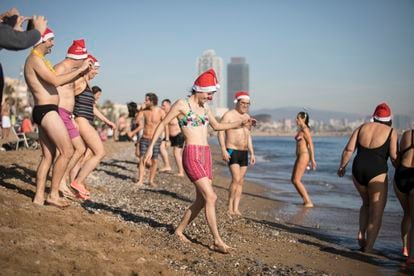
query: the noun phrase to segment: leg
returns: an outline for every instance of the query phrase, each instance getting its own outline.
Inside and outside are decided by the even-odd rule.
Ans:
[[[244,167],[240,167],[239,171],[239,175],[236,187],[236,191],[234,203],[234,211],[236,215],[240,216],[242,215],[240,211],[239,210],[239,205],[241,198],[244,181],[244,178],[247,171],[247,166],[242,166]]]
[[[79,162],[82,157],[84,156],[86,149],[86,147],[81,137],[79,136],[72,139],[72,146],[73,144],[75,150],[73,155],[69,162],[68,166],[63,179],[62,179],[60,187],[60,191],[69,196],[74,196],[74,195],[68,187],[66,181],[74,168]],[[74,178],[74,177],[70,179],[71,183]]]
[[[186,227],[199,213],[203,207],[204,207],[205,203],[204,199],[200,191],[196,188],[196,199],[194,203],[187,209],[178,227],[176,228],[175,233],[182,241],[189,242],[189,240],[184,236],[183,232]]]
[[[156,175],[158,163],[158,159],[152,159],[152,161],[150,169],[149,182],[150,186],[155,187],[157,186],[154,181]]]
[[[353,181],[356,188],[360,195],[362,200],[362,204],[360,208],[359,221],[359,229],[357,238],[359,245],[362,249],[364,249],[366,245],[366,232],[368,223],[369,201],[368,192],[367,187],[366,187],[362,185],[353,177]]]
[[[408,236],[408,249],[409,256],[407,260],[407,262],[409,262],[414,263],[414,227],[410,227],[409,233]],[[411,225],[414,225],[414,190],[411,190],[408,197],[409,212],[409,216],[411,221]]]
[[[182,148],[177,147],[173,147],[173,152],[176,163],[178,170],[177,176],[183,177],[184,176],[184,172],[182,160]]]
[[[403,218],[401,222],[401,230],[400,228],[403,247],[403,254],[404,256],[408,256],[408,241],[407,243],[409,231],[411,227],[411,220],[409,212],[409,199],[407,195],[403,193],[400,192],[396,186],[395,181],[393,185],[395,193],[400,203],[404,213]]]
[[[160,152],[163,162],[164,165],[163,168],[160,169],[160,172],[164,172],[171,171],[171,166],[169,160],[167,147],[166,149],[166,142],[164,141],[162,141],[160,147]]]
[[[84,184],[85,180],[90,173],[96,168],[105,155],[105,150],[101,140],[97,132],[89,123],[86,119],[82,118],[76,118],[79,128],[80,134],[86,145],[92,152],[94,154],[87,160],[86,160],[83,166],[79,172],[74,182],[75,182],[81,187],[85,188]]]
[[[237,190],[237,186],[240,179],[240,168],[239,164],[231,164],[229,168],[232,178],[229,188],[228,203],[228,214],[231,216],[235,214],[235,201]]]
[[[65,207],[69,205],[69,203],[61,199],[59,195],[59,186],[62,179],[65,173],[68,163],[74,152],[73,147],[68,134],[66,131],[60,131],[65,128],[64,124],[57,112],[51,111],[46,114],[42,121],[41,127],[45,132],[50,140],[54,143],[59,151],[59,155],[55,160],[52,172],[51,191],[49,195],[46,200],[46,203],[60,207]]]
[[[297,157],[292,174],[291,181],[300,195],[303,199],[303,205],[306,207],[313,207],[313,204],[309,196],[305,187],[301,181],[301,179],[305,171],[309,161],[309,155],[306,153],[302,153]]]
[[[369,211],[367,233],[367,240],[364,252],[368,252],[372,251],[373,246],[378,235],[380,228],[383,214],[386,203],[388,187],[387,182],[388,184],[387,174],[382,174],[370,180],[368,185],[369,207]]]

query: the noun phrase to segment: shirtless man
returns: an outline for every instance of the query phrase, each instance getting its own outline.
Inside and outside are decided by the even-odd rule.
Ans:
[[[38,205],[49,204],[61,208],[69,206],[68,202],[59,196],[59,185],[73,152],[73,148],[68,133],[62,130],[65,126],[58,113],[58,108],[59,96],[56,87],[60,86],[73,81],[83,75],[89,68],[89,60],[85,60],[78,69],[66,74],[57,75],[50,62],[45,59],[44,55],[49,54],[54,45],[53,36],[51,30],[47,31],[42,35],[41,42],[36,45],[26,60],[24,70],[24,76],[29,89],[33,95],[35,104],[33,111],[33,120],[39,127],[39,138],[42,150],[42,157],[37,170],[36,183],[36,193],[33,202]],[[57,148],[61,154],[55,161],[52,172],[51,189],[49,194],[45,199],[45,186],[48,173],[56,153]],[[46,32],[49,33],[46,37]]]
[[[168,160],[168,154],[167,150],[169,143],[173,149],[173,152],[177,167],[178,171],[177,176],[184,177],[184,171],[182,161],[182,153],[185,140],[178,122],[177,117],[168,123],[169,137],[165,137],[163,144],[165,143],[165,147],[166,157]],[[161,108],[168,114],[171,108],[171,102],[168,98],[162,101]],[[168,167],[164,167],[166,168],[159,170],[162,171],[168,171]],[[161,154],[162,152],[162,144],[161,146]],[[169,167],[169,171],[172,169]],[[170,162],[165,162],[168,164]]]
[[[147,93],[145,96],[145,109],[139,112],[137,116],[137,128],[129,133],[129,137],[132,137],[138,133],[143,128],[143,133],[139,143],[140,151],[140,156],[144,156],[151,141],[154,133],[159,123],[163,120],[165,116],[165,112],[161,108],[157,106],[158,98],[156,94],[152,93]],[[156,173],[158,162],[157,158],[160,151],[161,138],[160,140],[159,138],[155,144],[151,161],[149,180],[149,184],[154,187],[156,186],[154,181]],[[139,178],[136,186],[142,186],[144,180],[145,168],[144,159],[140,158],[138,167],[139,173]],[[165,128],[166,138],[168,135],[168,127]]]
[[[75,103],[75,82],[71,82],[56,88],[59,94],[59,99],[58,112],[67,130],[75,151],[69,162],[64,176],[60,184],[60,190],[64,196],[71,198],[76,197],[69,188],[66,182],[68,178],[69,173],[74,167],[86,151],[86,147],[74,122],[73,111]],[[88,55],[87,51],[85,47],[85,43],[83,39],[79,40],[74,40],[72,44],[68,49],[66,57],[63,61],[55,65],[56,74],[60,75],[68,73],[73,71],[80,67]],[[75,179],[71,176],[70,183]]]
[[[255,163],[255,158],[252,141],[249,128],[243,127],[245,128],[229,129],[225,131],[219,131],[218,138],[222,151],[223,159],[228,163],[232,179],[229,189],[228,208],[228,213],[230,216],[234,215],[241,216],[239,209],[239,205],[241,197],[245,174],[246,174],[248,165],[248,154],[250,154],[250,162],[253,166]],[[249,109],[250,102],[250,98],[247,92],[240,91],[235,94],[235,109],[229,111],[224,114],[222,120],[223,123],[233,122],[241,120],[246,116]]]

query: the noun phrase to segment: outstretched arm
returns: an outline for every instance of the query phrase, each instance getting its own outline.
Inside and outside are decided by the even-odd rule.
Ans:
[[[361,127],[361,126],[355,130],[352,134],[348,142],[343,151],[341,160],[337,173],[339,177],[343,177],[344,176],[346,171],[346,167],[356,148],[356,144],[359,131]]]
[[[214,114],[210,111],[212,110],[208,109],[208,116],[210,124],[214,130],[218,131],[223,130],[238,128],[246,126],[249,126],[250,122],[247,114],[245,114],[245,119],[236,121],[234,122],[230,122],[224,123],[226,122],[220,122],[220,123],[216,120]]]
[[[95,116],[109,126],[113,129],[117,128],[116,127],[116,125],[111,121],[103,114],[101,112],[94,104],[93,111]]]

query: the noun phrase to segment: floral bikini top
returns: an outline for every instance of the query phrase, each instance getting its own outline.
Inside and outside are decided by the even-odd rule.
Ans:
[[[192,127],[207,126],[209,122],[207,112],[202,116],[195,114],[191,107],[191,106],[188,99],[186,99],[186,101],[190,109],[185,116],[178,121],[181,128],[182,127]]]

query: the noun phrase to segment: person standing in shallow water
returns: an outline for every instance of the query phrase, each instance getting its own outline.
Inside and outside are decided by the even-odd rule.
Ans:
[[[311,200],[303,183],[302,182],[302,178],[305,172],[309,165],[310,161],[312,170],[316,170],[316,162],[314,156],[314,148],[311,134],[309,128],[309,117],[308,113],[304,112],[299,112],[296,118],[296,122],[299,129],[295,137],[296,145],[296,159],[292,173],[291,181],[302,198],[304,207],[312,207],[314,206]]]
[[[219,131],[218,138],[224,161],[226,161],[229,167],[232,178],[229,189],[228,206],[228,212],[229,216],[240,216],[242,215],[239,209],[239,205],[243,189],[244,179],[249,163],[249,153],[250,155],[250,162],[253,166],[256,163],[250,129],[246,128],[239,128],[237,129],[229,129],[225,131]],[[222,123],[241,120],[245,116],[249,110],[250,102],[250,95],[246,92],[240,91],[235,94],[235,108],[225,113],[221,121]]]
[[[176,101],[169,112],[156,129],[144,158],[144,162],[150,161],[154,146],[156,142],[170,121],[178,117],[182,132],[185,138],[185,146],[183,152],[183,162],[184,170],[189,178],[195,186],[196,190],[196,197],[195,201],[186,211],[179,226],[175,229],[175,233],[183,242],[190,242],[183,233],[186,227],[199,213],[204,207],[207,222],[214,239],[214,249],[219,252],[224,253],[229,253],[230,248],[221,238],[218,231],[216,219],[215,206],[217,196],[213,189],[212,182],[212,165],[211,152],[208,143],[208,131],[207,126],[210,123],[214,130],[224,130],[232,128],[249,127],[250,123],[247,115],[243,117],[243,121],[239,120],[231,123],[220,123],[215,119],[214,115],[208,107],[207,102],[211,100],[218,87],[217,80],[214,70],[210,69],[199,76],[195,82],[192,89],[192,93],[189,98]]]
[[[379,232],[387,197],[388,185],[388,167],[387,163],[388,157],[391,157],[391,161],[395,164],[397,156],[397,133],[392,129],[391,110],[385,102],[376,107],[373,117],[373,122],[366,123],[357,128],[352,134],[342,154],[342,158],[337,173],[339,177],[345,176],[346,167],[352,156],[356,148],[357,154],[353,161],[352,170],[353,182],[361,197],[362,201],[362,205],[360,209],[359,224],[359,229],[357,239],[362,251],[367,252],[371,252],[374,244]]]

